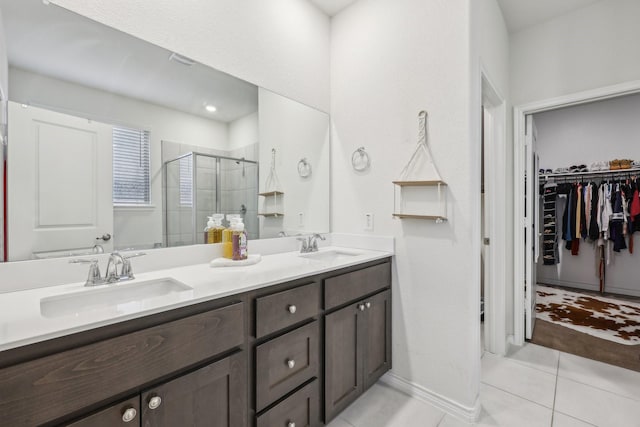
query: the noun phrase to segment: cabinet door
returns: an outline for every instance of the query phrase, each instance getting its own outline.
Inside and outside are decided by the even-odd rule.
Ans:
[[[388,290],[365,299],[365,311],[366,319],[362,324],[364,331],[362,359],[364,371],[364,388],[367,389],[377,381],[379,377],[391,368],[391,292]]]
[[[356,399],[362,390],[363,371],[361,366],[360,345],[362,338],[362,328],[360,324],[364,318],[364,311],[360,311],[357,304],[352,304],[331,314],[325,316],[325,419],[326,423]]]
[[[142,425],[148,427],[204,426],[211,427],[245,427],[247,423],[246,406],[247,387],[246,380],[246,359],[243,351],[149,390],[142,395]]]
[[[138,394],[135,397],[106,408],[94,414],[67,425],[67,427],[91,427],[140,426],[140,399]]]

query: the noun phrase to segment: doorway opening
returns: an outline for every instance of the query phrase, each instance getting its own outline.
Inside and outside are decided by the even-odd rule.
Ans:
[[[624,142],[626,134],[635,135],[640,131],[636,113],[640,114],[640,81],[624,84],[526,105],[514,108],[514,208],[515,214],[514,241],[515,254],[514,277],[514,344],[523,345],[525,338],[534,343],[631,369],[640,370],[637,355],[640,348],[640,285],[636,284],[637,261],[632,254],[633,226],[630,202],[636,191],[638,225],[640,232],[640,197],[637,192],[640,187],[640,168],[634,168],[632,159],[640,158],[640,149],[634,141]],[[620,216],[599,217],[607,207],[612,211],[620,208]],[[626,159],[624,167],[620,167],[621,159]]]

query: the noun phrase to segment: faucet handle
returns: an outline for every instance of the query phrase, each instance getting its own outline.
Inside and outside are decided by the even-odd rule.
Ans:
[[[101,275],[98,263],[98,259],[73,259],[68,262],[73,263],[90,264],[88,276],[84,286],[95,286],[104,283],[104,280]]]
[[[130,259],[136,257],[143,256],[147,254],[143,252],[140,252],[121,257],[123,258],[123,263],[120,278],[133,279],[135,278],[132,267]]]
[[[302,243],[300,251],[302,253],[307,252],[309,247],[309,241],[307,237],[298,237],[295,239],[302,242]]]

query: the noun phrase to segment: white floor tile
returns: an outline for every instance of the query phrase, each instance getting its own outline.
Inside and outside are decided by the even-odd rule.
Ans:
[[[553,422],[552,427],[593,427],[593,425],[582,421],[564,414],[558,412],[554,412],[553,417]]]
[[[482,406],[482,411],[480,420],[476,425],[479,427],[499,426],[504,427],[549,427],[551,423],[552,411],[549,409],[491,386],[481,384],[480,389],[480,398]]]
[[[326,427],[354,427],[354,426],[346,421],[339,417],[337,417],[329,423]]]
[[[445,414],[435,407],[404,394],[385,385],[376,384],[338,416],[355,427],[437,427]]]
[[[555,406],[556,411],[595,425],[603,427],[610,426],[640,426],[640,406],[637,401],[600,389],[583,384],[563,377],[559,377],[557,387]]]
[[[630,370],[585,358],[565,353],[561,353],[560,364],[558,375],[584,384],[599,388],[637,400],[640,400],[640,372]]]
[[[482,382],[544,406],[551,408],[553,407],[556,376],[521,364],[509,359],[486,353],[482,359],[481,363],[482,367]]]
[[[517,362],[523,364],[532,368],[541,370],[555,375],[557,372],[560,353],[558,350],[552,349],[534,344],[528,343],[522,346],[510,345],[507,354],[508,358]]]

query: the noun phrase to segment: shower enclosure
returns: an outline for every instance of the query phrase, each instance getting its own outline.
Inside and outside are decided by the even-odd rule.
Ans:
[[[167,247],[204,243],[204,230],[207,224],[207,217],[217,213],[242,215],[249,239],[259,238],[257,210],[258,202],[258,162],[243,159],[212,155],[195,152],[191,152],[164,163],[165,194],[164,201],[164,218],[165,222],[164,241]],[[224,226],[228,225],[225,219]]]

